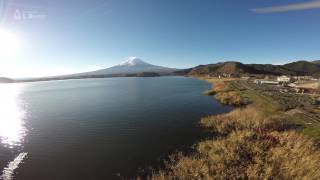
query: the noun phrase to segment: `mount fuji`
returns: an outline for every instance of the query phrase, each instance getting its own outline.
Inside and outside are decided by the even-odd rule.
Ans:
[[[178,69],[171,68],[154,65],[148,63],[136,57],[130,57],[124,62],[109,68],[93,71],[74,74],[56,76],[36,78],[28,78],[17,80],[14,81],[17,82],[22,82],[45,81],[56,80],[71,79],[95,78],[114,77],[154,77],[162,75],[174,75],[175,73]],[[0,83],[2,79],[0,77]]]
[[[82,73],[76,75],[86,76],[90,76],[95,75],[93,76],[106,75],[112,75],[127,74],[131,74],[148,72],[157,73],[161,75],[165,75],[170,74],[177,70],[177,69],[159,66],[150,64],[136,57],[129,57],[125,62],[121,63],[118,65],[113,66],[109,68],[99,70],[95,71]]]

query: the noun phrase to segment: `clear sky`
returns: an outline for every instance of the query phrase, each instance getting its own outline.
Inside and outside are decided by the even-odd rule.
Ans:
[[[40,0],[0,0],[0,28],[7,33],[2,33],[6,40],[0,39],[0,76],[19,77],[42,76],[87,71],[109,67],[124,61],[127,57],[135,56],[153,64],[178,68],[186,68],[201,64],[205,64],[228,60],[235,60],[247,63],[268,63],[281,64],[295,60],[302,59],[309,60],[320,59],[320,0],[172,0]]]

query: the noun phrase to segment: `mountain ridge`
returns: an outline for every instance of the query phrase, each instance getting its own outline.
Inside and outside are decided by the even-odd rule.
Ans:
[[[12,79],[4,77],[0,77],[0,83],[12,83],[15,81]]]
[[[299,61],[288,63],[283,65],[263,64],[246,64],[239,62],[233,61],[229,61],[220,63],[203,65],[188,69],[190,70],[185,73],[191,75],[216,75],[225,73],[228,74],[240,75],[247,74],[255,74],[278,75],[292,75],[294,76],[305,75],[317,77],[320,77],[320,64],[314,63],[315,62],[303,61]]]
[[[305,75],[312,76],[318,78],[320,77],[320,61],[304,61],[302,60],[281,65],[265,64],[246,64],[236,61],[231,61],[221,62],[213,64],[199,65],[191,68],[183,69],[168,68],[166,67],[158,66],[147,63],[136,57],[130,57],[126,61],[112,67],[94,71],[74,74],[58,76],[48,77],[34,78],[30,78],[21,80],[16,79],[11,81],[7,78],[2,80],[7,80],[4,82],[19,82],[42,81],[72,79],[99,78],[124,77],[153,77],[165,75],[179,75],[177,76],[186,75],[194,76],[209,75],[220,75],[224,74],[239,75],[277,75],[290,75],[294,76]],[[137,65],[140,68],[136,69]],[[132,68],[134,69],[132,72]],[[130,71],[127,69],[131,69]]]
[[[319,64],[320,64],[320,60],[316,60],[312,61],[312,63]]]

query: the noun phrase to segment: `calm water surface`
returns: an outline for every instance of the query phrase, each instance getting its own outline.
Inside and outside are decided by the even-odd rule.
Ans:
[[[177,149],[190,146],[203,137],[203,130],[198,127],[199,118],[206,115],[215,114],[229,111],[230,107],[222,106],[210,97],[205,96],[201,93],[210,88],[210,84],[194,79],[182,77],[162,77],[158,78],[118,78],[56,81],[15,84],[0,84],[0,93],[0,179],[42,180],[47,179],[75,179],[79,180],[102,179],[114,179],[121,177],[132,177],[141,169],[159,164],[162,158]]]

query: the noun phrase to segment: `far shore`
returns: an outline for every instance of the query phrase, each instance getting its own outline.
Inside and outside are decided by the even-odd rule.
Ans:
[[[173,76],[179,76],[177,75],[169,75],[147,74],[128,74],[124,75],[110,75],[92,76],[86,76],[68,77],[53,77],[37,78],[19,79],[9,79],[12,81],[2,82],[3,84],[8,83],[18,83],[33,82],[52,81],[67,80],[86,79],[95,79],[110,78],[129,77],[154,77]]]

